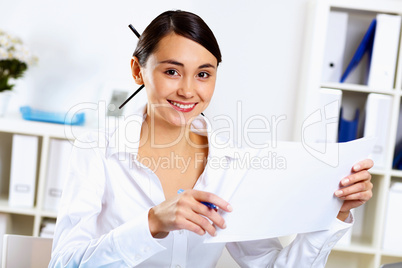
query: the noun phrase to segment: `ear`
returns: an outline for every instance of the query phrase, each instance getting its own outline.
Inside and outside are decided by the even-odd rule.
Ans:
[[[136,84],[141,85],[145,84],[144,83],[142,78],[141,67],[140,65],[137,57],[132,57],[131,62],[131,67],[132,75],[134,79]]]

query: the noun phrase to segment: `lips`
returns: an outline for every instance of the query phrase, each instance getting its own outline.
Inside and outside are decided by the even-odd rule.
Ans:
[[[188,112],[192,111],[197,104],[196,102],[190,103],[179,102],[179,101],[168,100],[168,102],[172,105],[175,110],[183,112]]]

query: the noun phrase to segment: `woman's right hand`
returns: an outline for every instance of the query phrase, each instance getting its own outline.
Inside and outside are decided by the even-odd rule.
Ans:
[[[149,226],[152,236],[156,238],[162,238],[167,236],[170,231],[184,229],[191,231],[200,235],[204,235],[207,231],[210,235],[214,236],[216,232],[216,229],[214,225],[222,229],[227,228],[224,219],[218,214],[216,210],[209,208],[200,202],[209,202],[214,204],[221,209],[227,212],[231,212],[232,208],[229,203],[212,193],[194,190],[187,190],[173,198],[169,199],[150,209],[148,217],[149,221]]]

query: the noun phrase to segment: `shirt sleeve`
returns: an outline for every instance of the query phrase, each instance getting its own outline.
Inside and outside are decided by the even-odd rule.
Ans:
[[[353,225],[353,217],[351,212],[345,222],[335,219],[328,230],[301,234],[298,234],[291,244],[283,248],[278,238],[267,239],[255,241],[238,242],[228,243],[226,246],[229,252],[238,264],[242,267],[271,267],[275,268],[298,267],[309,267],[314,268],[325,267],[329,254],[334,246],[348,230]]]
[[[51,259],[48,267],[132,267],[142,262],[165,248],[158,243],[150,233],[148,225],[148,210],[135,218],[108,232],[102,233],[103,228],[98,216],[102,212],[104,188],[105,184],[104,159],[100,149],[94,148],[80,148],[76,143],[73,149],[70,164],[69,176],[64,186],[60,206],[53,243]],[[95,139],[87,137],[89,141]]]

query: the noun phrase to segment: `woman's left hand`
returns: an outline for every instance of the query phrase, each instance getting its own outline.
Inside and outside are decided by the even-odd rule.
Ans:
[[[353,166],[352,170],[352,174],[342,179],[340,183],[340,186],[345,188],[340,189],[335,192],[335,196],[345,201],[342,206],[337,217],[340,220],[344,221],[349,215],[351,209],[358,207],[362,205],[368,201],[372,196],[372,191],[373,185],[371,182],[371,175],[368,171],[368,169],[372,168],[374,163],[371,159],[366,159]]]

